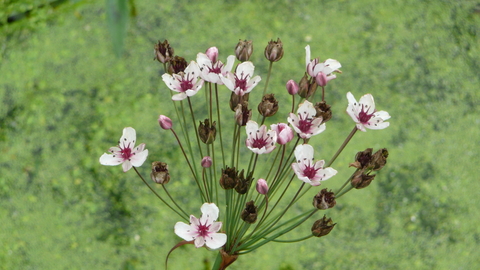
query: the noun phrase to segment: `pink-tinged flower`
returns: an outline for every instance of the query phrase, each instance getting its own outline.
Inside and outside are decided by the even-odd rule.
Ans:
[[[311,60],[310,55],[310,47],[308,44],[305,48],[306,52],[306,65],[307,73],[312,77],[316,78],[317,84],[321,86],[325,86],[327,82],[331,80],[336,78],[336,76],[332,74],[334,71],[339,72],[339,68],[341,68],[341,64],[336,60],[332,59],[328,59],[323,62],[319,62],[318,58]],[[318,75],[322,72],[323,74]]]
[[[293,131],[287,124],[283,123],[278,123],[280,124],[273,124],[270,126],[272,130],[276,132],[277,136],[277,143],[283,145],[289,142],[293,139],[294,135]]]
[[[247,132],[246,146],[253,152],[257,154],[266,154],[272,152],[276,147],[275,143],[277,140],[277,135],[275,131],[271,130],[267,131],[266,125],[263,125],[259,128],[257,123],[255,121],[249,120],[246,125],[246,134]]]
[[[148,155],[148,150],[146,149],[144,150],[146,144],[143,143],[135,147],[136,136],[136,132],[132,127],[128,127],[123,129],[123,134],[118,143],[118,147],[112,147],[108,150],[111,154],[104,153],[99,160],[102,165],[114,166],[122,163],[123,171],[126,172],[132,168],[132,166],[138,167],[142,165],[145,161]]]
[[[229,90],[233,91],[236,95],[241,96],[245,94],[250,92],[261,80],[260,76],[256,76],[252,78],[254,71],[254,67],[253,62],[247,61],[238,65],[234,74],[230,72],[223,76],[220,77],[222,81]]]
[[[301,138],[306,139],[318,134],[322,132],[326,129],[325,123],[322,124],[323,118],[321,117],[315,117],[316,113],[316,109],[312,103],[308,101],[304,101],[306,102],[302,103],[297,111],[297,114],[290,113],[290,116],[288,117],[288,121]]]
[[[257,192],[263,195],[266,195],[268,192],[268,185],[265,179],[258,179],[256,186],[256,188]]]
[[[218,59],[218,48],[214,47],[209,47],[211,48],[207,49],[205,55],[210,59],[212,63],[216,63]]]
[[[222,222],[216,222],[219,212],[218,207],[213,203],[204,203],[201,208],[202,216],[198,219],[192,215],[190,217],[190,225],[183,222],[176,222],[174,229],[176,234],[180,237],[187,241],[191,241],[194,240],[194,243],[197,248],[201,247],[205,245],[211,249],[217,249],[223,246],[227,240],[227,235],[223,233],[218,233],[222,226]]]
[[[227,62],[225,66],[221,61],[217,61],[218,53],[218,49],[215,54],[211,49],[216,47],[213,47],[209,49],[208,48],[207,53],[197,53],[197,63],[199,64],[201,71],[200,75],[205,81],[222,85],[224,84],[221,79],[222,76],[226,76],[231,70],[235,61],[235,56],[231,55],[227,58]]]
[[[168,117],[164,115],[160,115],[158,121],[161,128],[166,130],[171,129],[173,125],[172,120]]]
[[[180,93],[172,96],[172,100],[182,100],[188,97],[195,95],[202,87],[204,82],[203,79],[199,79],[200,73],[200,69],[197,63],[192,60],[189,65],[185,69],[185,71],[180,73],[171,75],[167,73],[162,75],[162,79],[171,90]]]
[[[292,163],[292,168],[299,179],[314,186],[320,185],[320,181],[323,181],[328,179],[335,175],[338,172],[334,169],[329,167],[327,168],[323,168],[324,164],[325,164],[324,160],[314,162],[314,150],[312,146],[307,144],[298,145],[295,150],[296,163]]]
[[[366,128],[373,129],[383,129],[389,126],[389,122],[383,122],[389,119],[390,115],[385,111],[376,111],[375,108],[374,98],[371,94],[367,94],[361,97],[358,103],[351,92],[347,92],[347,98],[349,103],[346,110],[356,124],[356,128],[366,133]]]

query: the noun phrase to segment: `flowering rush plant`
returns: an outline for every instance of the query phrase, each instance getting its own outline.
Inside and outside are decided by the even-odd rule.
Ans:
[[[181,245],[191,244],[197,248],[204,247],[218,253],[212,269],[225,269],[243,255],[272,242],[295,242],[329,234],[336,224],[325,215],[317,213],[334,207],[338,199],[351,190],[365,188],[374,180],[376,174],[386,163],[388,151],[384,148],[375,152],[370,148],[357,153],[349,166],[355,168],[351,175],[334,190],[320,187],[324,180],[336,181],[337,168],[332,167],[336,159],[358,130],[365,132],[369,129],[383,129],[389,127],[389,114],[385,111],[377,111],[372,94],[365,94],[357,101],[352,93],[346,93],[346,112],[353,120],[353,128],[339,148],[327,162],[323,159],[327,153],[318,153],[309,142],[327,131],[327,123],[332,117],[332,108],[327,103],[327,85],[341,73],[339,61],[332,59],[321,61],[317,58],[311,59],[309,46],[304,47],[306,56],[304,75],[298,83],[294,80],[284,81],[287,91],[275,89],[268,93],[273,64],[282,59],[284,53],[282,41],[270,41],[264,51],[265,58],[270,62],[265,79],[255,73],[255,66],[249,59],[253,52],[252,41],[240,41],[235,48],[235,55],[229,55],[223,63],[216,47],[211,47],[204,53],[199,53],[194,61],[187,62],[184,58],[174,55],[174,50],[166,40],[155,45],[155,59],[162,63],[165,73],[162,77],[164,84],[161,88],[162,97],[169,95],[177,115],[160,115],[157,122],[163,131],[162,141],[176,141],[190,176],[187,180],[197,189],[191,190],[191,198],[198,198],[201,215],[197,209],[185,209],[191,205],[181,205],[181,200],[167,190],[167,183],[179,180],[174,169],[170,174],[167,162],[169,157],[152,163],[149,183],[137,168],[143,165],[149,153],[144,143],[137,144],[135,128],[125,127],[117,146],[112,147],[99,160],[102,165],[122,165],[124,173],[133,168],[139,177],[165,205],[178,215],[179,222],[171,225],[172,231],[179,237],[179,241],[168,254]],[[305,237],[289,239],[287,234],[304,223],[312,224],[311,231],[302,233]],[[301,197],[313,195],[312,204],[295,208],[306,209],[303,213],[287,214],[296,205],[302,203]],[[291,95],[291,105],[280,107],[275,94]],[[283,122],[268,121],[276,114],[282,114]],[[152,187],[152,183],[157,183],[162,190]],[[251,98],[256,95],[262,98],[256,101]],[[264,80],[263,93],[259,86]],[[257,106],[258,113],[253,111],[252,106]]]

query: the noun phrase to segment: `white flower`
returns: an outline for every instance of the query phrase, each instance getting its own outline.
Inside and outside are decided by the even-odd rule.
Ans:
[[[299,179],[314,186],[320,185],[320,181],[323,181],[328,179],[335,175],[338,172],[334,169],[329,167],[327,168],[323,168],[325,163],[323,159],[314,163],[314,150],[312,146],[307,144],[302,145],[298,145],[295,150],[296,163],[292,163],[292,168]]]
[[[306,52],[306,65],[307,73],[311,76],[315,78],[319,77],[319,79],[323,77],[325,83],[318,84],[324,86],[327,82],[331,80],[336,78],[336,76],[332,74],[335,71],[339,72],[338,68],[341,68],[341,64],[337,60],[333,59],[328,59],[323,62],[319,62],[318,58],[311,60],[310,57],[310,47],[308,44],[305,48]],[[320,72],[323,73],[323,76],[318,76]]]
[[[241,96],[245,94],[250,92],[261,80],[260,76],[256,76],[252,78],[254,71],[254,66],[252,62],[248,61],[242,63],[237,66],[235,74],[228,72],[225,76],[221,76],[222,81],[229,90],[233,91],[236,95]]]
[[[213,62],[207,54],[203,53],[197,53],[197,62],[200,67],[201,71],[200,75],[202,79],[208,82],[214,83],[222,85],[224,84],[221,79],[221,76],[226,76],[228,72],[230,72],[232,68],[235,61],[235,56],[231,55],[227,58],[227,62],[225,66],[221,61]]]
[[[136,133],[134,129],[129,127],[123,129],[123,134],[118,143],[118,147],[111,147],[108,151],[113,154],[104,153],[99,160],[102,165],[114,166],[122,163],[123,171],[126,172],[132,168],[132,166],[138,167],[142,165],[145,161],[148,155],[148,151],[146,148],[144,151],[145,144],[143,143],[135,147]]]
[[[200,69],[197,63],[193,61],[186,67],[185,71],[180,73],[171,75],[167,73],[162,75],[162,79],[171,90],[180,93],[172,96],[172,100],[182,100],[188,97],[195,95],[202,87],[204,82],[203,79],[199,79],[200,73]]]
[[[272,152],[276,148],[275,144],[277,140],[277,133],[272,130],[267,131],[266,127],[267,126],[263,125],[259,128],[257,123],[255,121],[249,120],[246,125],[246,134],[247,132],[246,146],[253,152],[257,154],[266,154]]]
[[[227,240],[227,235],[223,233],[216,233],[222,228],[222,222],[216,222],[219,212],[218,207],[213,203],[204,203],[201,208],[202,216],[198,219],[192,215],[190,217],[190,225],[183,222],[176,222],[174,229],[176,234],[180,237],[187,241],[191,241],[194,240],[194,243],[197,248],[201,247],[205,245],[209,248],[213,249],[217,249],[223,246]]]
[[[347,112],[355,122],[358,129],[366,133],[366,128],[373,129],[383,129],[389,126],[389,122],[383,122],[389,119],[390,115],[385,111],[376,111],[375,108],[374,98],[371,94],[367,94],[361,97],[358,103],[351,92],[347,92],[347,98],[349,103],[347,107]]]
[[[325,123],[322,124],[323,118],[321,117],[315,117],[316,111],[314,106],[310,101],[306,101],[302,103],[297,111],[297,114],[290,113],[290,116],[288,117],[288,121],[301,138],[306,139],[318,134],[322,132],[326,129]]]

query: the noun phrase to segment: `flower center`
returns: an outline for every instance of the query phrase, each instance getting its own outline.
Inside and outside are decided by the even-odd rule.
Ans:
[[[235,88],[239,88],[245,91],[247,87],[248,74],[244,76],[243,71],[240,76],[240,78],[239,79],[236,73],[235,76]]]
[[[253,139],[252,147],[254,148],[258,148],[259,149],[267,145],[268,144],[266,140],[266,138],[260,137],[262,138],[258,138],[258,135],[257,137]]]
[[[209,229],[210,225],[202,224],[200,223],[197,228],[197,230],[198,236],[205,237],[207,237],[209,233]]]
[[[209,73],[221,74],[221,69],[223,65],[219,62],[216,63],[211,66],[213,67],[208,67]]]
[[[313,179],[315,176],[318,169],[316,169],[312,166],[306,166],[306,167],[303,172],[304,176],[310,179]]]
[[[130,158],[132,155],[132,149],[129,147],[130,143],[128,146],[123,148],[121,147],[120,146],[121,150],[121,157],[125,160],[130,160]]]
[[[372,117],[374,113],[368,114],[368,106],[365,106],[363,103],[362,105],[362,109],[360,113],[359,114],[358,119],[362,124],[368,123],[368,122]]]
[[[298,127],[302,133],[308,133],[310,131],[312,124],[312,119],[305,115],[305,119],[301,116],[303,115],[299,115],[300,119],[299,122]]]

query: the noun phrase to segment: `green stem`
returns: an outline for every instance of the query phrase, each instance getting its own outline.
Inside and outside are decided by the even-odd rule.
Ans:
[[[339,155],[343,150],[347,144],[348,144],[351,139],[355,134],[357,130],[358,130],[356,126],[353,129],[342,144],[333,157],[330,161],[325,167],[330,167],[334,162]]]

